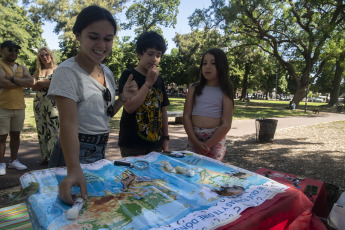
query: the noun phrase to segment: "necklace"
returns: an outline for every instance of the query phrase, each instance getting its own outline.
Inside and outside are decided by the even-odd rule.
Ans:
[[[96,71],[98,77],[101,77],[102,69],[100,66],[98,70],[98,67]]]
[[[94,74],[92,73],[96,72],[98,78],[102,77],[101,75],[103,71],[102,66],[101,68],[99,64],[97,64],[97,65],[94,69],[90,69],[90,67],[86,67],[86,65],[82,63],[85,63],[83,62],[82,62],[81,58],[78,53],[78,55],[75,58],[75,60],[81,68],[85,70],[89,75]]]

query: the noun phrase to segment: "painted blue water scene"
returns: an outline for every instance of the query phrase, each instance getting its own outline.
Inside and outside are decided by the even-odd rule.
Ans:
[[[59,200],[58,186],[65,176],[67,172],[65,167],[55,168],[29,172],[23,175],[20,180],[23,187],[27,187],[32,182],[37,182],[40,186],[39,191],[27,199],[27,206],[35,229],[183,229],[211,229],[231,223],[247,208],[257,206],[278,193],[284,192],[288,187],[249,171],[186,151],[180,151],[167,154],[153,152],[145,156],[123,158],[119,160],[120,164],[114,165],[114,161],[106,160],[98,161],[92,164],[83,164],[82,168],[87,181],[88,191],[88,197],[79,213],[77,219],[68,219],[67,211],[72,207]],[[72,192],[76,197],[80,197],[80,191],[78,187],[73,187]]]

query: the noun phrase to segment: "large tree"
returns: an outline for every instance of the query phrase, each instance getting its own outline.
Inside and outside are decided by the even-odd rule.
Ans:
[[[329,104],[330,105],[332,106],[338,103],[338,98],[341,92],[341,81],[345,79],[344,77],[345,67],[345,50],[342,50],[344,51],[340,53],[338,58],[336,61],[334,76],[333,83],[332,81],[332,86]]]
[[[315,92],[328,93],[330,92],[330,98],[328,104],[331,106],[338,104],[338,97],[340,96],[341,82],[344,78],[345,62],[345,52],[343,49],[343,51],[326,63],[323,71],[320,75],[318,79],[316,80],[315,84],[311,85],[311,90]]]
[[[338,30],[333,33],[332,39],[327,40],[324,51],[321,55],[321,57],[328,60],[324,67],[322,72],[316,80],[310,87],[314,92],[330,93],[330,96],[328,104],[331,106],[337,105],[340,94],[341,87],[341,83],[344,78],[345,64],[345,35],[343,30]]]
[[[245,99],[247,96],[247,90],[250,88],[260,89],[263,84],[259,82],[262,75],[271,75],[271,73],[265,72],[263,67],[268,64],[266,63],[267,58],[265,54],[259,49],[253,46],[246,46],[240,41],[238,41],[236,46],[231,47],[229,50],[230,55],[234,56],[234,62],[240,71],[239,73],[241,81],[241,89],[242,93],[241,94],[240,99]],[[268,89],[265,86],[264,90]],[[255,82],[257,84],[252,84]]]
[[[295,79],[297,88],[293,100],[298,105],[301,100],[305,97],[309,82],[313,81],[322,71],[324,65],[329,57],[321,57],[326,41],[332,38],[334,31],[343,27],[345,23],[345,5],[343,0],[303,0],[295,1],[289,0],[285,1],[277,0],[230,0],[227,5],[225,0],[212,0],[212,7],[199,13],[203,13],[214,12],[210,15],[218,15],[211,20],[215,26],[219,26],[230,33],[248,36],[247,42],[251,45],[257,46],[277,59],[280,65],[287,71],[289,75]]]
[[[205,31],[207,30],[199,30],[197,29],[188,34],[176,34],[173,40],[174,40],[179,51],[178,56],[179,54],[181,66],[180,70],[176,77],[182,79],[176,81],[186,84],[198,81],[199,67],[202,56],[204,52],[208,49],[215,47],[224,48],[225,41],[224,41],[222,36],[218,33],[216,29]]]
[[[328,92],[330,92],[330,96],[329,105],[332,106],[337,104],[338,102],[338,98],[340,94],[340,86],[341,82],[344,78],[345,62],[345,35],[343,30],[339,31],[338,31],[334,34],[333,39],[330,39],[327,44],[326,49],[327,50],[326,54],[332,64],[333,68],[332,67],[332,72],[328,73],[332,76],[332,83],[331,81],[332,86]]]
[[[133,42],[129,42],[130,38],[130,37],[127,36],[122,38],[122,40],[119,39],[119,38],[114,41],[115,44],[112,50],[112,53],[104,60],[104,64],[108,66],[113,73],[116,81],[118,80],[121,74],[125,69],[129,69],[134,67],[138,64],[138,60],[136,55],[134,51],[135,51],[135,45]]]
[[[59,38],[61,41],[59,45],[62,51],[62,61],[69,57],[74,56],[77,54],[79,46],[72,31],[73,26],[75,22],[77,16],[82,9],[90,5],[97,5],[105,8],[110,11],[112,15],[116,15],[117,13],[122,11],[123,5],[129,0],[82,0],[78,1],[62,0],[23,0],[23,3],[30,6],[29,11],[38,19],[42,21],[52,21],[57,23],[55,28],[53,29],[56,34],[61,34]]]
[[[134,3],[130,6],[126,12],[126,16],[128,21],[127,23],[122,23],[121,25],[123,29],[130,29],[134,26],[136,34],[140,34],[143,32],[153,30],[157,31],[161,33],[161,29],[158,25],[165,27],[172,27],[174,28],[177,22],[178,7],[180,3],[180,0],[135,0]]]
[[[174,83],[178,85],[182,85],[186,84],[186,82],[181,76],[180,78],[181,71],[182,73],[183,64],[180,57],[178,53],[178,49],[174,48],[171,52],[170,54],[165,54],[160,62],[161,74],[164,78],[164,81],[166,85],[171,85]]]
[[[42,31],[41,27],[42,23],[38,21],[33,17],[29,17],[25,8],[18,6],[18,2],[15,0],[0,0],[0,43],[6,40],[11,40],[15,42],[21,46],[21,52],[18,57],[17,62],[25,65],[29,68],[31,63],[36,59],[36,55],[37,49],[45,44],[45,43],[42,37]]]

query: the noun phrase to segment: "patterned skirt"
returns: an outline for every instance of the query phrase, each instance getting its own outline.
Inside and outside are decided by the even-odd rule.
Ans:
[[[201,154],[208,157],[221,161],[224,157],[226,150],[226,136],[224,136],[218,143],[211,147],[211,150],[206,154]],[[194,132],[199,141],[206,142],[215,132],[218,127],[212,128],[203,128],[193,127]],[[189,138],[188,141],[187,150],[200,154],[190,140]]]

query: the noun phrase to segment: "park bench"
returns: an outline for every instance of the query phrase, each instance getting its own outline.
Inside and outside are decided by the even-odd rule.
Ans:
[[[175,119],[175,123],[179,124],[183,124],[183,111],[168,111],[167,113],[168,117],[174,117]]]

